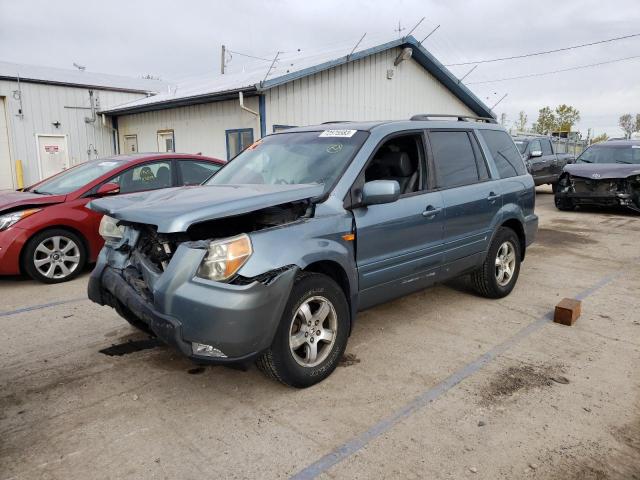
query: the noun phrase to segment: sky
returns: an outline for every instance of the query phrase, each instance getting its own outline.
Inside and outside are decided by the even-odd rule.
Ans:
[[[438,28],[423,45],[444,64],[467,62],[537,52],[640,33],[639,0],[535,0],[451,0],[447,1],[419,0],[382,1],[378,0],[305,1],[281,0],[248,1],[150,0],[109,1],[77,0],[0,0],[0,60],[73,69],[73,62],[86,66],[88,71],[137,76],[148,74],[173,82],[200,74],[220,71],[220,45],[225,44],[231,51],[268,59],[280,51],[287,55],[308,55],[353,44],[365,33],[368,42],[383,42],[405,34],[425,16],[413,35],[420,40],[439,24]],[[479,64],[463,82],[490,107],[507,94],[494,110],[499,115],[506,114],[508,128],[523,110],[532,124],[540,108],[565,103],[576,107],[582,115],[577,127],[582,133],[622,135],[617,119],[624,113],[640,114],[640,58],[567,72],[522,79],[488,83],[478,83],[509,77],[546,72],[640,55],[640,36],[615,42],[522,59]],[[269,68],[269,62],[248,58],[237,53],[227,58],[228,71],[240,72],[244,69]],[[454,74],[462,78],[472,65],[449,67]]]

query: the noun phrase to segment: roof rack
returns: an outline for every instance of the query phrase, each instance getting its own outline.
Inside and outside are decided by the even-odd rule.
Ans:
[[[496,119],[489,117],[466,116],[464,115],[440,114],[416,114],[409,119],[412,121],[422,121],[431,120],[435,118],[455,118],[459,121],[464,122],[472,121],[497,124],[498,123]]]
[[[349,123],[352,121],[346,120],[333,120],[331,121],[326,121],[321,123],[322,125],[326,124],[343,123]]]

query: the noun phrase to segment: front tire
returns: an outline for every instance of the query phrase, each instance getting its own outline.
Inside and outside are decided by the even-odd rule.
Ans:
[[[472,274],[472,282],[479,294],[485,297],[497,299],[507,296],[513,289],[518,279],[521,261],[520,242],[518,237],[512,229],[505,227],[500,227],[493,239],[489,248],[487,256],[482,266]]]
[[[26,273],[35,280],[43,283],[52,284],[69,281],[79,275],[86,265],[87,255],[83,240],[76,233],[63,229],[49,229],[38,233],[29,240],[24,250],[23,263]]]
[[[557,195],[554,198],[555,205],[558,210],[565,211],[571,211],[575,210],[575,205],[571,199],[569,198],[562,198]]]
[[[348,304],[344,293],[337,283],[329,277],[322,274],[305,272],[298,276],[294,284],[272,344],[256,361],[258,368],[269,377],[287,385],[299,388],[309,387],[327,378],[336,367],[346,348],[350,327],[350,317]]]

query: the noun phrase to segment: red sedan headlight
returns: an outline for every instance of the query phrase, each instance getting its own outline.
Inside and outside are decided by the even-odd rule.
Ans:
[[[42,209],[28,209],[20,211],[13,212],[0,216],[0,231],[4,231],[18,222],[23,219],[41,210]]]

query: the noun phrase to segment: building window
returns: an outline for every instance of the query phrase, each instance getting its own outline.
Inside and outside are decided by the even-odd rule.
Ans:
[[[232,130],[226,130],[227,159],[229,160],[233,158],[253,143],[253,129],[234,129]]]
[[[276,133],[293,128],[297,128],[295,126],[287,125],[280,125],[274,124],[273,127],[273,133]]]
[[[173,130],[161,130],[157,132],[158,152],[175,152],[175,138]]]

